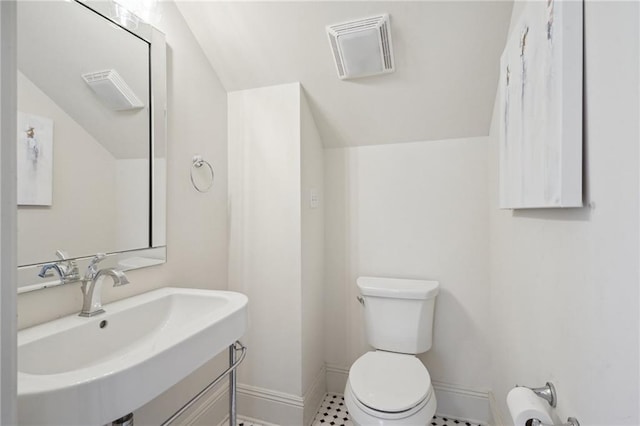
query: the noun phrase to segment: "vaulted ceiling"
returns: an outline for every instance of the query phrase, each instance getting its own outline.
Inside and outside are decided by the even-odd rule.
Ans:
[[[179,1],[177,5],[228,92],[298,81],[302,83],[326,148],[480,136],[488,135],[499,73],[499,60],[506,40],[512,5],[511,1],[311,1],[261,2]],[[374,15],[389,12],[396,70],[393,74],[350,80],[338,80],[325,26]]]

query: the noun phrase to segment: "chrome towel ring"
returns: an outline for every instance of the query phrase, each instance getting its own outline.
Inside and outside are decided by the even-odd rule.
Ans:
[[[201,156],[199,155],[195,155],[192,160],[192,165],[190,171],[190,175],[191,183],[198,192],[204,193],[209,191],[213,185],[215,174],[212,165]],[[204,170],[204,176],[202,176],[202,170]],[[203,168],[204,164],[208,167]],[[195,177],[199,175],[201,177]]]

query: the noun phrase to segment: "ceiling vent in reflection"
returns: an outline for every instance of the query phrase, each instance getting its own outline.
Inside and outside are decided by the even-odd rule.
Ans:
[[[331,25],[326,27],[339,78],[344,79],[356,78],[394,72],[394,65],[389,16],[387,13],[382,15]]]
[[[145,106],[117,72],[115,69],[107,70],[83,74],[82,77],[85,81],[104,103],[113,110],[121,111],[125,110],[138,109]]]

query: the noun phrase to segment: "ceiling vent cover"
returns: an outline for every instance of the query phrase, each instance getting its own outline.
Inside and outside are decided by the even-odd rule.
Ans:
[[[83,74],[82,77],[85,81],[104,103],[111,108],[118,111],[136,109],[144,107],[144,105],[129,86],[115,70],[107,70]]]
[[[332,25],[326,27],[339,78],[344,79],[356,78],[394,72],[394,65],[389,16],[388,13],[376,16]]]

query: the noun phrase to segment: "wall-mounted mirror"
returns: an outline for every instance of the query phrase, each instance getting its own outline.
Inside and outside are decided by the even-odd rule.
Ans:
[[[19,292],[60,284],[57,276],[38,277],[42,264],[59,261],[55,251],[62,250],[82,267],[96,252],[108,253],[108,260],[100,264],[129,269],[162,263],[165,259],[165,163],[166,71],[164,35],[149,25],[128,14],[114,1],[31,1],[18,3],[18,159],[18,238]]]

